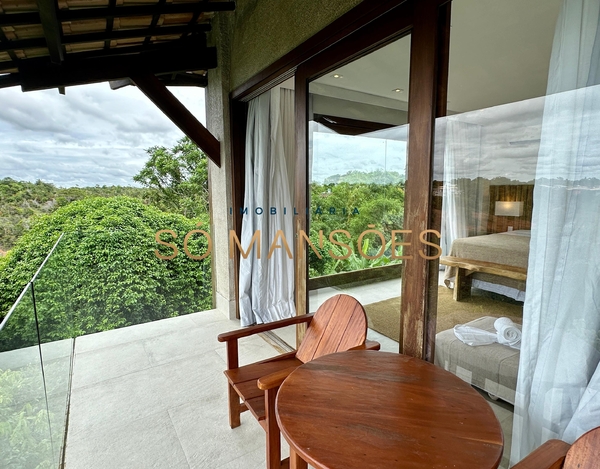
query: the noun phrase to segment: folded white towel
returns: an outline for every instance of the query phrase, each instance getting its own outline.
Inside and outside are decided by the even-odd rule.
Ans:
[[[498,343],[512,347],[510,348],[520,349],[521,337],[521,326],[515,323],[510,319],[506,317],[501,317],[494,322],[494,326],[497,332],[497,337]]]
[[[497,342],[497,334],[474,327],[465,325],[456,325],[454,328],[454,333],[456,337],[464,343],[471,346],[488,345]]]

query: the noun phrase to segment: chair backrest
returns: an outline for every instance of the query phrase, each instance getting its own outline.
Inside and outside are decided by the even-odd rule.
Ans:
[[[600,427],[598,427],[589,431],[580,437],[571,447],[567,453],[563,468],[566,469],[598,469],[600,462]]]
[[[307,330],[303,341],[298,349],[296,357],[305,363],[324,355],[347,350],[353,347],[361,345],[365,342],[367,330],[367,318],[363,307],[355,298],[344,294],[339,294],[325,301],[317,310]]]

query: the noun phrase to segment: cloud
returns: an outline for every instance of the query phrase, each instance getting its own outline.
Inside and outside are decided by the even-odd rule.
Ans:
[[[406,168],[406,142],[395,140],[397,136],[392,128],[389,132],[377,132],[372,135],[348,136],[333,133],[321,125],[313,126],[314,131],[311,136],[312,148],[312,168],[311,181],[322,182],[329,177],[335,175],[342,175],[352,171],[370,172],[379,170],[390,171],[395,171],[401,174],[405,174]]]
[[[0,89],[0,178],[9,177],[20,180],[32,180],[41,179],[61,186],[106,184],[133,185],[132,177],[140,170],[147,158],[145,149],[157,145],[170,147],[184,134],[148,99],[135,86],[112,91],[107,83],[67,88],[66,97],[53,90],[24,93],[18,88]],[[204,89],[185,87],[171,90],[201,122],[205,122]]]

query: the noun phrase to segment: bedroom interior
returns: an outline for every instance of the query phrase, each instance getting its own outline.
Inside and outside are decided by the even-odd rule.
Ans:
[[[590,130],[576,127],[592,114],[587,101],[593,102],[593,87],[586,96],[561,93],[587,85],[568,76],[568,55],[576,45],[589,54],[591,25],[577,26],[576,17],[597,18],[589,2],[555,0],[505,1],[453,0],[452,5],[447,97],[435,125],[429,227],[438,230],[444,257],[455,265],[430,263],[425,306],[425,342],[431,343],[429,336],[438,332],[434,355],[422,354],[503,402],[505,442],[518,441],[517,447],[506,446],[502,467],[508,467],[509,453],[516,463],[543,437],[531,429],[531,418],[517,392],[520,386],[529,400],[532,374],[517,369],[523,353],[532,359],[525,365],[535,369],[537,357],[534,328],[520,351],[499,343],[476,347],[457,341],[452,326],[470,323],[493,334],[497,317],[507,317],[520,324],[526,300],[540,328],[550,328],[550,303],[558,305],[562,315],[569,313],[568,301],[576,301],[569,275],[584,280],[578,269],[586,259],[559,259],[562,245],[573,248],[583,235],[572,234],[573,222],[581,216],[570,196],[586,195],[585,188],[596,189],[597,181],[586,181],[575,141],[585,148]],[[307,144],[297,149],[306,156],[307,178],[297,175],[295,189],[306,190],[315,206],[324,206],[336,197],[336,186],[370,185],[373,195],[361,221],[384,233],[402,228],[411,214],[404,212],[403,197],[395,199],[390,194],[403,192],[411,178],[409,149],[408,90],[417,86],[409,82],[413,38],[408,34],[392,42],[375,45],[361,56],[329,67],[323,58],[322,74],[307,75],[306,124]],[[352,294],[355,288],[372,285],[372,292],[364,302],[373,329],[388,330],[387,335],[402,339],[402,324],[397,315],[399,310],[406,312],[407,288],[421,291],[423,285],[409,286],[405,276],[377,283],[366,272],[383,267],[359,262],[346,272],[335,271],[335,282],[313,282],[324,275],[321,264],[314,256],[308,260],[306,285],[299,279],[296,286],[320,285],[307,294],[308,311],[314,311],[334,290]],[[450,290],[462,268],[466,294],[457,302]],[[356,242],[355,220],[349,215],[336,229],[347,229]],[[325,215],[313,216],[311,205],[310,228],[326,226]],[[553,237],[549,223],[554,219],[568,227]],[[367,237],[371,249],[387,248],[374,237]],[[581,27],[582,44],[569,44]],[[555,356],[562,345],[554,342],[547,356]],[[582,77],[594,65],[582,59]],[[513,405],[518,418],[514,420],[515,438],[511,438],[513,430]],[[537,434],[529,438],[520,438],[527,430]],[[569,333],[565,323],[559,333]],[[400,275],[409,261],[401,263]],[[344,203],[354,205],[350,195]],[[532,414],[543,413],[539,405]],[[385,175],[394,173],[393,183]]]
[[[527,271],[536,169],[553,36],[561,0],[495,3],[493,16],[483,10],[491,4],[479,7],[471,0],[454,0],[453,5],[450,49],[447,116],[436,119],[432,227],[440,231],[444,256],[453,256],[485,272],[466,271],[469,294],[472,286],[474,295],[456,302],[451,298],[456,268],[449,266],[440,271],[437,297],[436,362],[505,403],[504,437],[509,442],[512,432],[512,407],[515,397],[519,352],[504,346],[470,347],[457,340],[452,331],[452,327],[488,317],[508,317],[517,324],[521,324],[525,289],[524,273],[511,278],[513,270]],[[327,175],[378,169],[397,172],[406,178],[408,126],[407,118],[409,81],[410,35],[398,40],[322,76],[309,84],[309,112],[313,114],[309,127],[309,178],[313,181],[326,179]],[[400,333],[400,277],[395,282],[397,294],[383,294],[382,301],[364,305],[372,328],[397,341]],[[352,294],[352,287],[374,281],[364,280],[358,275],[346,277],[340,284],[310,292],[311,312],[328,296],[331,288]],[[399,228],[372,220],[381,231]],[[362,160],[353,159],[352,145],[363,152]],[[507,444],[502,467],[507,467],[511,447]],[[509,35],[499,25],[509,16]]]
[[[448,117],[437,119],[433,222],[438,221],[446,254],[450,254],[453,239],[512,232],[514,236],[495,239],[505,239],[513,253],[500,252],[495,258],[489,258],[487,246],[475,254],[469,250],[459,257],[505,264],[511,255],[515,258],[511,263],[525,269],[527,265],[528,243],[525,239],[531,224],[535,170],[540,138],[543,104],[554,28],[561,1],[545,2],[542,11],[532,5],[521,6],[522,20],[512,25],[513,35],[508,43],[500,29],[482,21],[472,2],[466,0],[453,3],[448,102]],[[313,115],[309,137],[309,174],[316,178],[330,169],[340,174],[353,170],[382,169],[386,171],[398,170],[404,177],[406,161],[408,66],[410,55],[410,36],[401,39],[330,72],[310,83],[309,105]],[[483,273],[473,275],[476,286],[523,302],[525,286],[523,281]],[[344,152],[351,144],[364,147],[365,157],[360,163],[344,157]],[[505,213],[496,209],[497,202],[516,202],[521,204],[518,213]],[[509,65],[499,75],[495,61],[499,56]],[[530,48],[515,50],[510,46],[518,42],[531,44]],[[509,16],[511,7],[496,8],[496,14]],[[536,28],[530,28],[527,22],[535,10]],[[441,273],[442,283],[452,286],[452,282]],[[366,146],[367,139],[372,139],[372,146]]]

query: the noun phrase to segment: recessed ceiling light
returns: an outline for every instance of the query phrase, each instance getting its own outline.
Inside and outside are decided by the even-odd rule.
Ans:
[[[391,91],[398,93],[400,93],[404,91],[404,89],[398,88],[394,89]]]
[[[337,79],[339,78],[343,78],[343,76],[339,74],[335,74],[331,76],[334,76],[332,77]]]

